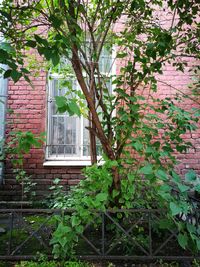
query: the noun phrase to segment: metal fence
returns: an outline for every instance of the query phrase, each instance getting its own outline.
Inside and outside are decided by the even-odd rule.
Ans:
[[[130,210],[123,210],[100,212],[94,212],[94,220],[89,224],[85,226],[83,234],[80,234],[78,243],[76,249],[77,257],[84,259],[107,260],[136,260],[140,261],[167,260],[191,260],[195,258],[200,259],[200,254],[193,254],[192,252],[181,249],[177,241],[177,230],[169,225],[168,229],[163,229],[157,226],[166,221],[163,211],[158,210],[140,209],[132,209]],[[52,257],[52,248],[49,244],[52,234],[57,224],[56,215],[62,214],[62,210],[36,209],[0,209],[0,260],[36,259],[38,252]],[[74,211],[68,210],[64,213],[71,213]]]

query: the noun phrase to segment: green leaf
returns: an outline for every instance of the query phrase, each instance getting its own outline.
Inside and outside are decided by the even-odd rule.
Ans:
[[[3,10],[0,10],[0,14],[4,16],[4,17],[8,19],[8,21],[12,21],[12,17],[11,17],[10,13],[7,12]]]
[[[53,248],[52,252],[54,255],[54,259],[58,259],[60,254],[60,246],[57,244],[53,246]],[[56,241],[55,243],[53,239],[51,239],[50,244],[52,244],[56,243]]]
[[[63,226],[61,223],[61,227],[60,230],[62,234],[63,235],[72,231],[71,227],[67,226]]]
[[[7,53],[8,52],[2,49],[0,49],[0,55],[1,55],[0,59],[1,61],[0,62],[4,63],[3,60],[7,60],[9,58],[9,54]]]
[[[2,42],[1,44],[0,42],[0,48],[8,52],[9,53],[15,52],[15,50],[10,44],[6,42]]]
[[[97,200],[101,202],[107,200],[108,196],[108,194],[106,193],[99,193],[98,195],[97,193],[96,200]]]
[[[191,188],[190,187],[183,184],[178,183],[177,185],[181,193],[182,191],[182,193],[187,191]]]
[[[24,79],[28,82],[30,86],[34,89],[33,85],[30,79],[27,75],[24,75]]]
[[[112,197],[114,198],[119,195],[120,192],[114,189],[112,192]]]
[[[38,47],[38,51],[40,55],[44,55],[47,60],[50,60],[52,57],[52,52],[50,48],[42,47]]]
[[[179,175],[173,171],[172,172],[172,178],[173,176],[172,181],[175,182],[177,185],[177,183],[181,183],[181,179]]]
[[[117,213],[117,218],[120,219],[123,217],[122,213]]]
[[[76,225],[76,232],[80,234],[81,233],[84,231],[84,227],[82,225],[78,225],[77,227]]]
[[[168,176],[166,172],[160,169],[158,169],[155,173],[158,178],[162,180],[167,180],[168,178]]]
[[[176,203],[172,202],[170,202],[170,207],[172,214],[172,216],[174,216],[180,213],[181,211],[182,213],[182,208],[177,205]]]
[[[36,42],[32,40],[28,40],[25,45],[32,48],[35,48],[37,44]]]
[[[73,112],[71,113],[78,115],[80,117],[81,116],[81,112],[80,109],[75,100],[71,100],[71,103],[70,101],[68,105],[69,109]]]
[[[41,44],[39,45],[43,45],[47,47],[48,47],[48,41],[47,40],[42,38],[38,35],[35,34],[34,36],[36,41],[37,41],[37,43]]]
[[[131,183],[132,182],[135,180],[135,175],[132,173],[128,173],[128,179]]]
[[[62,22],[62,20],[54,15],[53,14],[49,16],[49,20],[53,23],[52,24],[55,28],[59,28],[61,26]]]
[[[187,223],[187,230],[191,233],[195,233],[196,231],[196,226],[193,225],[189,223]]]
[[[200,251],[200,240],[198,239],[196,239],[196,244],[199,251]]]
[[[22,74],[16,70],[12,70],[10,74],[11,77],[15,83],[22,77]]]
[[[134,142],[136,143],[132,143],[132,145],[136,150],[137,151],[141,151],[143,148],[143,144],[139,141]]]
[[[4,76],[5,79],[10,77],[11,75],[11,71],[13,70],[8,69],[10,70],[5,71]]]
[[[54,53],[51,55],[51,59],[54,66],[57,66],[59,64],[60,60],[59,54],[58,53]]]
[[[62,96],[55,96],[56,104],[57,106],[62,108],[62,107],[66,106],[66,97]]]
[[[194,173],[194,170],[190,170],[189,172],[185,174],[185,180],[188,182],[192,182],[196,181],[196,177],[197,178],[195,171]]]
[[[167,185],[168,184],[163,184],[162,186],[161,184],[159,191],[161,191],[165,193],[167,192],[171,192],[171,188],[172,190],[171,186]]]
[[[179,233],[178,236],[178,242],[180,246],[184,249],[185,249],[188,243],[188,236],[185,234],[183,234]]]
[[[172,220],[165,218],[167,219],[160,219],[159,222],[159,228],[162,229],[172,229],[174,225]]]
[[[127,53],[125,52],[119,52],[116,57],[119,58],[123,58],[127,56]]]
[[[79,225],[81,222],[80,218],[75,215],[74,214],[71,218],[72,227]]]
[[[200,184],[197,184],[194,188],[194,190],[200,193]]]
[[[60,245],[64,248],[68,242],[68,239],[65,237],[63,237],[59,239],[59,241]]]
[[[30,72],[25,68],[20,68],[20,69],[23,73],[30,74]]]
[[[149,175],[147,174],[152,174],[153,172],[152,164],[149,164],[141,168],[139,172],[145,174]]]
[[[53,185],[54,184],[58,185],[59,184],[61,180],[59,178],[55,178],[53,181]]]

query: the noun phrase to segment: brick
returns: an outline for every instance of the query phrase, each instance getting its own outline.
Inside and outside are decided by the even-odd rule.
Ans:
[[[68,173],[77,174],[81,174],[82,172],[83,167],[79,167],[81,168],[72,168],[68,169]]]
[[[65,171],[62,169],[51,169],[51,173],[54,174],[61,174]]]
[[[35,169],[36,168],[36,164],[29,164],[28,166],[31,170],[31,168]]]
[[[46,174],[46,170],[44,169],[35,169],[34,172],[36,174]]]
[[[52,179],[47,179],[49,180],[45,179],[34,179],[34,183],[35,182],[38,184],[42,184],[50,186],[52,183]],[[38,175],[37,178],[39,178]]]
[[[70,186],[72,185],[76,185],[81,181],[77,179],[74,180],[69,180],[68,183]]]
[[[71,177],[71,175],[69,174],[63,174],[61,175],[62,179],[70,179]]]
[[[51,174],[47,173],[45,176],[46,179],[53,179],[53,174]]]
[[[17,195],[20,196],[21,195],[21,191],[7,190],[3,190],[1,191],[0,192],[0,196],[13,196]]]
[[[80,175],[78,174],[71,174],[71,177],[69,178],[74,179],[79,179],[80,177]]]

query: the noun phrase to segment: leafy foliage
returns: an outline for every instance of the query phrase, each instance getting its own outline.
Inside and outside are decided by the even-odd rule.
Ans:
[[[51,208],[55,208],[62,209],[65,207],[66,207],[67,200],[69,197],[65,190],[64,191],[63,185],[60,185],[60,181],[62,181],[58,178],[57,178],[53,180],[53,185],[49,188],[51,193],[48,196],[44,201],[44,204],[49,207]]]
[[[38,137],[36,137],[33,133],[29,131],[25,132],[19,131],[14,131],[9,133],[9,138],[8,136],[9,142],[6,144],[5,149],[5,154],[9,154],[13,165],[18,166],[22,166],[23,164],[23,159],[25,154],[29,153],[31,148],[33,147],[40,148],[42,144],[44,141],[44,134],[42,134]]]
[[[82,262],[75,261],[61,262],[61,263],[54,261],[45,261],[41,262],[29,261],[24,261],[16,265],[16,267],[89,267],[90,265],[86,263]]]
[[[118,197],[122,208],[127,209],[132,208],[141,209],[139,208],[161,209],[166,211],[165,217],[162,221],[158,221],[157,229],[158,233],[162,229],[173,229],[177,228],[179,230],[178,241],[181,247],[185,249],[188,248],[194,252],[199,251],[199,236],[198,217],[196,211],[198,207],[198,202],[192,201],[190,196],[192,189],[199,193],[199,178],[195,173],[191,171],[186,174],[184,182],[179,175],[173,171],[167,173],[163,171],[160,176],[154,176],[154,180],[142,180],[140,174],[134,176],[131,172],[128,175],[128,179],[121,180],[121,193],[115,190],[110,195],[110,188],[112,181],[112,172],[113,162],[107,162],[102,167],[94,166],[86,168],[85,173],[86,179],[80,182],[80,184],[74,188],[63,204],[62,209],[72,209],[74,212],[70,215],[66,215],[61,217],[57,217],[59,227],[57,228],[50,243],[55,246],[53,250],[55,258],[71,256],[75,254],[75,249],[80,236],[84,230],[84,226],[92,222],[96,225],[101,222],[97,215],[98,212],[104,212],[112,208],[117,210],[114,199]],[[145,169],[146,175],[152,175],[152,169],[149,167]],[[146,242],[142,237],[142,231],[140,228],[140,234],[135,236],[140,238],[140,242]],[[120,221],[122,218],[122,213],[118,212],[116,219]],[[128,213],[124,212],[123,214],[128,217]],[[58,196],[58,204],[59,202],[60,196]]]
[[[24,200],[24,198],[31,199],[35,196],[35,192],[34,189],[36,185],[36,183],[31,180],[31,176],[27,174],[23,167],[24,160],[25,154],[27,154],[30,152],[31,148],[35,147],[39,148],[41,147],[43,142],[44,142],[44,135],[42,134],[38,137],[36,137],[32,132],[28,131],[28,132],[15,131],[9,133],[8,140],[8,142],[4,145],[3,154],[1,155],[2,159],[4,159],[8,156],[10,161],[11,161],[14,168],[13,172],[16,178],[16,181],[20,183],[22,186],[22,200]]]

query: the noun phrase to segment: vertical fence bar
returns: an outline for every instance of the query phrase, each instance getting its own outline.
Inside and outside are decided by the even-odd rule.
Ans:
[[[105,253],[105,215],[103,211],[101,216],[102,218],[102,254],[104,257]]]
[[[9,231],[9,238],[8,249],[8,253],[6,254],[10,255],[11,254],[12,240],[12,234],[13,226],[13,222],[14,216],[12,211],[10,215]]]
[[[151,257],[152,255],[152,226],[151,222],[152,218],[151,213],[150,211],[148,214],[148,219],[149,233],[149,253]]]

